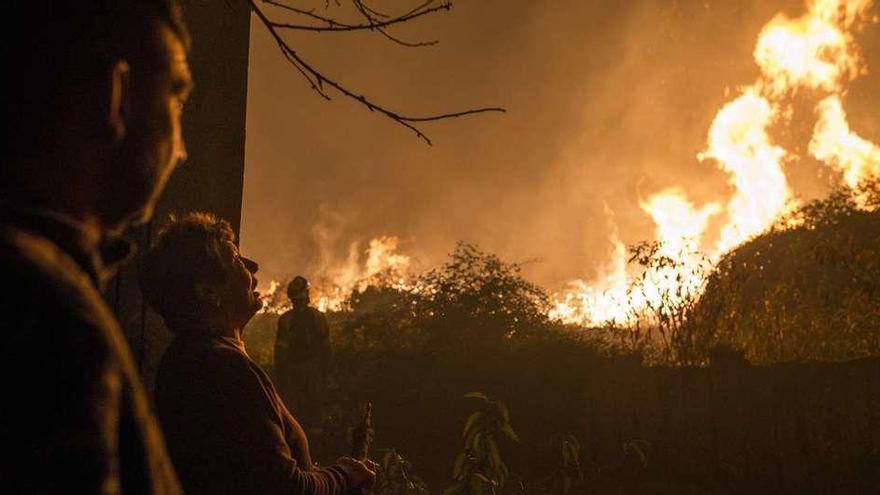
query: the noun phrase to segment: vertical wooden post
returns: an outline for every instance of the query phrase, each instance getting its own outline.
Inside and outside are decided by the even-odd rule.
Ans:
[[[222,2],[205,0],[181,0],[193,41],[190,63],[196,85],[184,115],[184,135],[189,157],[186,163],[174,173],[158,206],[151,227],[134,230],[131,234],[141,251],[148,246],[152,235],[171,213],[181,214],[193,211],[209,211],[228,220],[237,233],[240,229],[243,183],[250,24],[250,11],[247,2],[236,0]],[[147,308],[142,299],[138,288],[136,263],[131,263],[121,271],[106,295],[128,338],[147,388],[151,390],[158,361],[170,337],[160,319]]]

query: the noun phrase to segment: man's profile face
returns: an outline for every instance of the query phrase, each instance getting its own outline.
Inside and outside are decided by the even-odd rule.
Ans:
[[[163,29],[163,38],[169,58],[169,72],[161,79],[158,87],[154,117],[160,125],[155,136],[155,144],[157,152],[156,161],[155,179],[145,212],[149,217],[173,170],[187,158],[187,154],[182,129],[182,119],[184,106],[189,97],[193,84],[186,52],[182,43],[169,29]]]
[[[241,255],[234,243],[227,241],[220,246],[221,253],[226,274],[223,285],[219,291],[222,301],[221,306],[226,315],[227,321],[235,327],[243,327],[262,307],[261,295],[256,290],[258,281],[255,275],[258,270],[257,263]]]
[[[153,43],[158,43],[158,57],[154,63],[131,64],[130,114],[125,137],[117,156],[110,165],[104,195],[108,198],[107,207],[109,223],[123,227],[129,223],[143,223],[150,219],[156,204],[173,171],[187,157],[181,123],[184,105],[193,86],[185,46],[169,27],[160,22],[157,26]],[[113,219],[114,211],[119,214]]]

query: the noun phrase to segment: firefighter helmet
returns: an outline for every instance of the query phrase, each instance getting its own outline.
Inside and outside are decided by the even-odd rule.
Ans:
[[[310,285],[309,281],[305,278],[301,276],[297,276],[287,285],[287,293],[290,300],[307,298]]]

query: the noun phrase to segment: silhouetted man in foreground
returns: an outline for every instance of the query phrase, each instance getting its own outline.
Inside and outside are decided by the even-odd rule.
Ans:
[[[323,313],[311,306],[309,282],[303,276],[297,276],[288,284],[287,293],[292,305],[292,309],[282,314],[278,321],[274,360],[274,371],[286,402],[311,433],[320,433],[323,424],[325,394],[331,354],[331,347],[327,320]]]
[[[0,458],[0,490],[4,493],[180,493],[180,489],[121,330],[100,295],[104,283],[130,252],[129,244],[116,236],[130,224],[147,219],[171,172],[185,154],[180,128],[182,105],[192,84],[186,58],[189,39],[177,5],[169,0],[28,0],[3,3],[4,32],[0,52],[6,71],[0,83],[0,104],[4,133],[0,147],[0,270],[8,284],[0,303],[3,331],[0,347]]]
[[[142,291],[149,304],[160,314],[175,337],[162,359],[156,382],[156,399],[158,411],[171,454],[183,485],[189,495],[226,493],[263,495],[284,494],[309,495],[341,495],[371,484],[376,474],[365,463],[342,457],[335,465],[322,469],[314,467],[305,433],[283,403],[268,375],[247,354],[241,336],[244,326],[262,306],[256,287],[257,264],[239,254],[233,231],[227,222],[207,214],[191,214],[180,220],[172,220],[159,236],[155,247],[144,256],[141,277]]]

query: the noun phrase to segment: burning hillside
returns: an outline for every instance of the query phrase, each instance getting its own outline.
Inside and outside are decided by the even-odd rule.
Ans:
[[[786,218],[790,228],[798,225],[794,213],[801,201],[785,170],[806,159],[816,161],[839,178],[839,183],[853,192],[859,183],[876,177],[880,171],[880,148],[851,130],[842,101],[850,83],[868,72],[855,35],[866,29],[875,29],[878,19],[872,0],[807,0],[802,16],[776,15],[761,30],[752,55],[761,75],[751,84],[742,88],[718,111],[708,131],[705,149],[697,156],[696,166],[714,166],[726,176],[731,194],[701,204],[689,198],[684,187],[670,187],[646,196],[638,204],[654,225],[654,242],[630,253],[613,221],[614,212],[607,206],[613,254],[601,276],[591,280],[575,280],[550,296],[549,318],[563,323],[587,327],[611,324],[629,326],[656,316],[658,307],[691,304],[704,290],[714,266],[728,254]],[[360,292],[372,285],[383,285],[406,291],[416,290],[410,255],[399,253],[397,237],[374,237],[365,248],[362,243],[352,243],[344,260],[323,259],[313,268],[313,295],[320,310],[342,310],[353,291]],[[812,131],[808,142],[790,146],[775,137],[794,124],[795,104],[812,107]],[[266,308],[272,311],[284,310],[284,298],[276,298]],[[856,207],[868,210],[869,205],[855,197]]]

